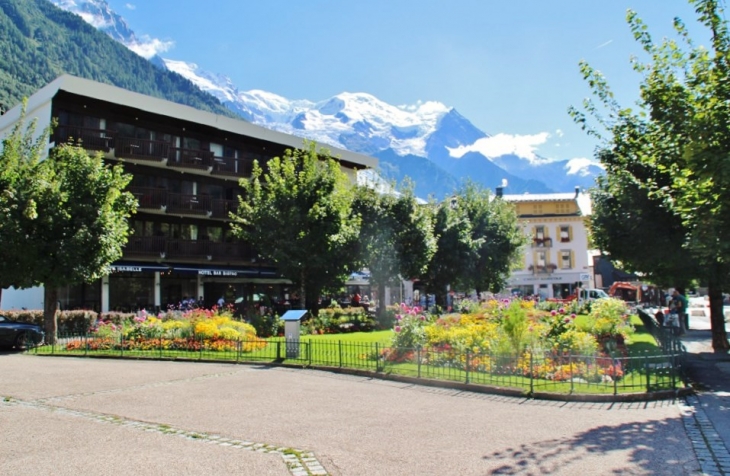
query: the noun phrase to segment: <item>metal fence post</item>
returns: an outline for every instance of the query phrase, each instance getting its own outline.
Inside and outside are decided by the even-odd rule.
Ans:
[[[376,373],[380,371],[380,358],[379,345],[376,341],[375,346],[375,369]]]
[[[644,360],[645,362],[645,366],[644,364],[646,375],[646,384],[647,384],[646,388],[647,394],[650,390],[650,380],[651,382],[650,373],[648,359],[648,354],[645,354]]]
[[[161,333],[158,340],[159,346],[159,358],[162,358],[163,351],[162,340],[162,335]]]
[[[471,351],[467,349],[466,354],[465,371],[466,375],[465,382],[467,384],[469,384],[469,371],[470,369]]]
[[[617,394],[618,372],[616,364],[616,359],[614,359],[613,362],[614,373],[613,378],[614,395],[618,395]],[[623,363],[621,367],[623,371],[624,366]]]
[[[311,367],[312,365],[312,348],[313,342],[311,339],[306,343],[307,345],[307,350],[308,366]]]
[[[242,349],[242,342],[240,336],[237,340],[237,344],[236,361],[238,363],[240,361]]]
[[[276,360],[281,360],[281,341],[279,340],[277,340],[276,344]]]
[[[534,349],[530,348],[530,365],[529,382],[530,394],[532,395],[534,392]]]
[[[342,342],[340,339],[338,342],[339,360],[339,367],[342,368],[343,366],[342,344]]]
[[[199,360],[202,360],[203,348],[203,339],[202,335],[199,339]]]
[[[417,347],[417,365],[418,371],[417,376],[420,380],[421,376],[421,346]]]
[[[124,355],[124,335],[123,330],[120,334],[120,357],[123,357]]]
[[[574,379],[573,370],[572,353],[568,355],[569,364],[570,378],[570,394],[574,394]]]
[[[84,356],[87,356],[88,354],[88,346],[89,348],[88,339],[88,335],[86,332],[84,335],[84,343],[85,343],[84,347],[85,353],[84,351]]]

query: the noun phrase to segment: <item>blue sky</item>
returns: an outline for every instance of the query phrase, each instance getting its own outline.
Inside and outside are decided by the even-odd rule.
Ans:
[[[483,0],[213,0],[139,1],[107,0],[114,10],[124,17],[135,32],[159,48],[162,57],[196,63],[202,68],[229,76],[240,90],[261,89],[292,99],[323,100],[342,92],[366,92],[397,106],[432,100],[451,106],[488,134],[504,134],[507,139],[550,159],[592,158],[597,143],[576,126],[566,112],[570,105],[578,106],[591,93],[579,74],[578,63],[582,58],[606,75],[621,104],[628,105],[637,98],[640,77],[630,69],[630,55],[642,55],[638,44],[634,41],[624,18],[629,7],[639,13],[656,39],[673,34],[672,19],[677,15],[685,21],[697,42],[706,44],[707,32],[695,23],[694,8],[685,0],[533,0],[511,1]]]

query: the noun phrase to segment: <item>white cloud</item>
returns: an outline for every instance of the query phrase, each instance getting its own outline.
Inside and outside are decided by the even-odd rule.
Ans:
[[[148,59],[158,54],[162,53],[171,49],[174,45],[174,41],[165,41],[154,38],[151,38],[147,36],[144,36],[136,42],[127,44],[126,45],[129,49],[141,56]]]
[[[556,129],[555,134],[558,137],[563,137],[564,133],[563,132],[561,129]]]
[[[526,159],[533,163],[542,163],[550,160],[538,157],[535,153],[537,146],[544,144],[550,136],[546,131],[541,133],[530,135],[520,135],[500,134],[490,137],[479,139],[474,144],[467,146],[460,146],[454,149],[448,148],[451,157],[460,158],[468,152],[477,152],[489,158],[493,158],[509,154],[513,154]]]
[[[126,6],[125,7],[130,10],[135,10],[136,8],[136,6],[134,4],[128,3],[124,5]]]
[[[567,175],[574,175],[585,176],[589,175],[588,167],[591,165],[601,167],[599,168],[604,168],[597,159],[585,158],[581,157],[571,159],[566,163],[565,167]]]
[[[613,42],[613,40],[611,39],[597,46],[595,49],[599,49],[604,47],[607,46]]]
[[[102,16],[84,12],[76,12],[82,19],[94,27],[100,29],[107,27],[111,25],[111,23],[105,20]]]

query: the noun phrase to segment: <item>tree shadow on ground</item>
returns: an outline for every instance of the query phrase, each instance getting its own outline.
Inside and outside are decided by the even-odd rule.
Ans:
[[[589,456],[593,458],[597,455],[609,457],[613,453],[621,453],[628,452],[628,456],[614,455],[627,461],[625,467],[617,467],[607,468],[595,467],[587,474],[647,475],[689,474],[699,470],[699,465],[694,455],[691,444],[687,437],[681,420],[674,418],[638,423],[628,423],[616,426],[600,426],[576,435],[571,438],[549,440],[498,451],[484,457],[494,467],[486,474],[497,475],[521,475],[578,474],[583,466],[580,461]]]

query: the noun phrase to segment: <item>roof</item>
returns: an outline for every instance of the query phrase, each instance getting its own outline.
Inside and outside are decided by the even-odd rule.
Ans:
[[[60,90],[84,97],[120,104],[146,112],[175,118],[215,128],[220,130],[255,138],[297,149],[302,148],[304,138],[268,129],[240,119],[236,119],[201,110],[162,99],[138,93],[110,85],[70,75],[62,75],[32,95],[28,100],[27,110],[30,117],[35,109],[52,100]],[[332,157],[368,168],[375,168],[379,162],[375,158],[327,145]],[[0,130],[19,119],[21,105],[17,105],[0,117]]]
[[[589,216],[592,212],[592,205],[590,195],[577,189],[576,192],[560,193],[550,193],[532,194],[528,193],[520,194],[506,194],[501,198],[506,201],[513,202],[527,203],[532,202],[576,202],[580,211],[582,216]]]

